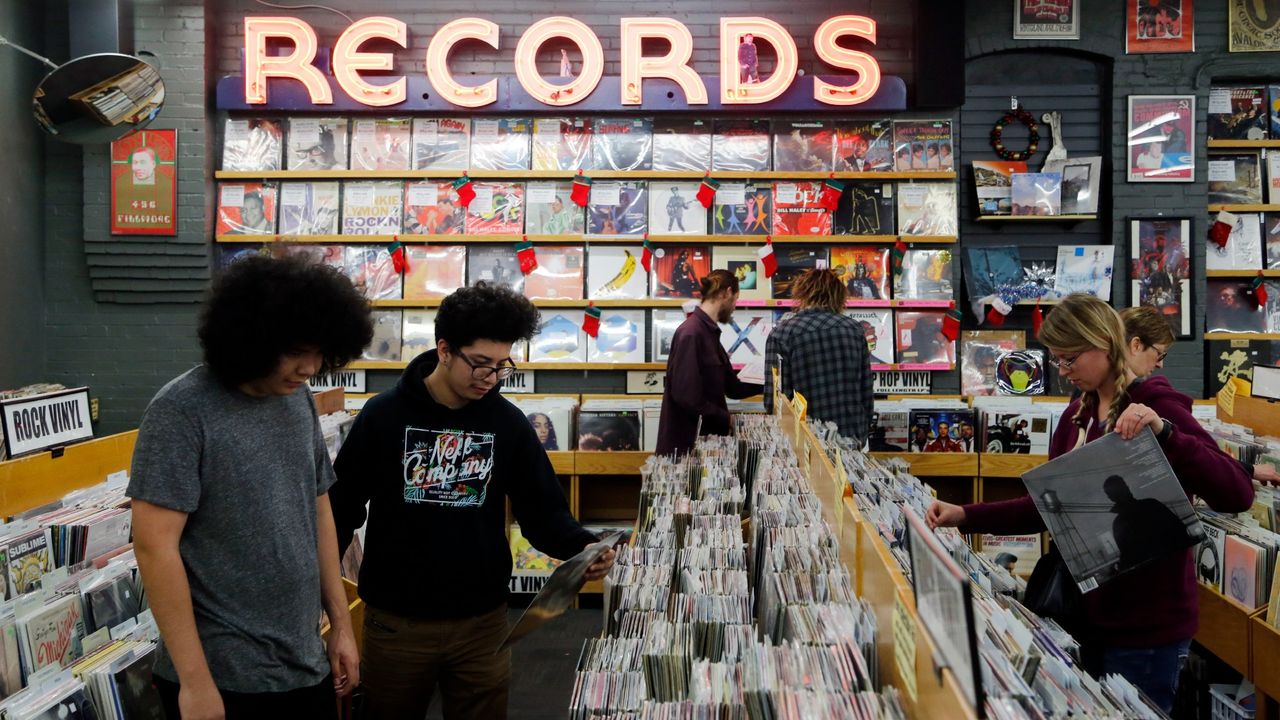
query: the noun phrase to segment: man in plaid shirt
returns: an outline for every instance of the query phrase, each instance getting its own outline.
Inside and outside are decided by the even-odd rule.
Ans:
[[[873,378],[870,366],[870,353],[861,324],[843,314],[848,291],[845,285],[835,273],[827,269],[815,269],[807,271],[794,281],[791,289],[796,311],[785,316],[769,335],[766,344],[766,362],[764,396],[766,410],[772,411],[772,368],[779,367],[781,391],[790,397],[796,389],[806,397],[809,416],[836,423],[841,434],[863,444],[868,436],[873,404]]]

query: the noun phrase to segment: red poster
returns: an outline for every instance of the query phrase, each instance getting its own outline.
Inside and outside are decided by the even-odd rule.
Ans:
[[[1185,53],[1194,52],[1194,33],[1193,0],[1126,0],[1126,52],[1130,54],[1155,53]]]
[[[176,202],[176,130],[143,130],[111,143],[112,210],[111,235],[166,235],[173,236],[177,234]]]

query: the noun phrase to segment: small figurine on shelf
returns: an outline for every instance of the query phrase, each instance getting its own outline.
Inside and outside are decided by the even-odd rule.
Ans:
[[[1041,120],[1051,128],[1052,148],[1047,155],[1041,172],[1049,172],[1054,171],[1056,165],[1063,163],[1068,157],[1061,128],[1061,114],[1057,111],[1042,113]]]
[[[740,67],[740,83],[760,83],[758,56],[753,34],[747,33],[738,47],[738,60]]]
[[[559,77],[565,78],[569,78],[573,77],[572,66],[567,50],[562,48],[561,52],[559,73]]]

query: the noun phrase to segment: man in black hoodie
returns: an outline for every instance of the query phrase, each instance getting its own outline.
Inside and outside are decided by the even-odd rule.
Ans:
[[[532,337],[539,324],[538,312],[527,299],[504,288],[482,283],[454,292],[441,303],[436,321],[436,348],[413,359],[394,389],[372,398],[359,415],[334,464],[339,480],[330,491],[341,552],[369,513],[358,592],[366,603],[362,674],[367,691],[367,718],[423,718],[439,685],[445,718],[506,718],[511,652],[495,653],[507,631],[507,595],[512,559],[505,531],[507,498],[524,534],[536,549],[565,560],[597,540],[572,517],[552,467],[526,416],[498,392],[500,381],[514,371],[511,344]],[[589,569],[588,579],[602,578],[613,564],[612,550]]]

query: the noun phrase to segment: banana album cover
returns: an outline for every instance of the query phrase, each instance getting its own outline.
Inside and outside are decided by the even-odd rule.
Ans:
[[[605,299],[642,299],[648,296],[648,276],[640,262],[642,248],[638,245],[598,245],[593,247],[587,257],[587,282],[588,298],[592,300]]]

